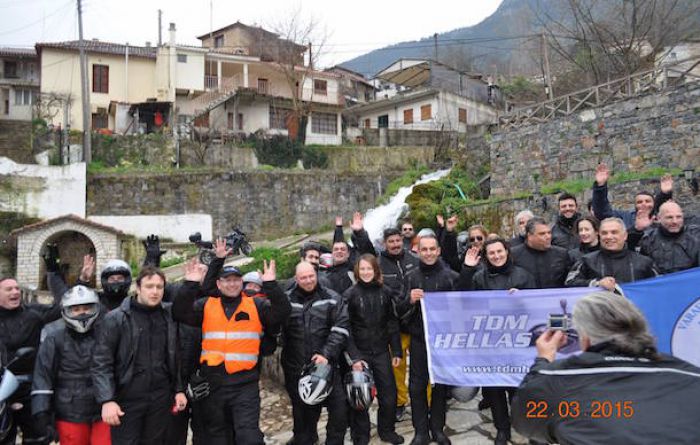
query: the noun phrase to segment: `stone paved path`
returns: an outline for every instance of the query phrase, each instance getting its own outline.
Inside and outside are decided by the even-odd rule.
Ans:
[[[467,403],[461,403],[451,400],[448,404],[447,423],[446,432],[454,445],[492,445],[496,431],[491,420],[490,410],[479,411],[477,405],[481,397],[480,393],[475,399]],[[284,445],[292,436],[292,421],[291,410],[286,393],[281,386],[268,380],[263,380],[261,384],[261,427],[266,436],[266,443],[270,445]],[[397,432],[406,438],[405,444],[409,444],[413,436],[413,430],[410,419],[410,412],[408,409],[404,420],[397,424]],[[377,406],[375,402],[370,410],[370,418],[372,422],[372,432],[371,445],[383,444],[376,435],[376,424]],[[513,431],[512,445],[526,445],[529,441]],[[319,426],[319,434],[322,444],[325,436],[325,427],[326,415],[324,410]],[[345,440],[346,445],[351,445],[349,430]]]

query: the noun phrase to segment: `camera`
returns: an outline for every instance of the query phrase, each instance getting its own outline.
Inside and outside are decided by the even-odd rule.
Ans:
[[[549,314],[547,325],[548,329],[564,331],[565,332],[570,329],[570,320],[568,314]]]

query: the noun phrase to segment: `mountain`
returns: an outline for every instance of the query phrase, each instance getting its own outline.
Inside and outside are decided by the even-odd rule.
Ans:
[[[539,69],[539,50],[540,40],[536,37],[519,37],[536,34],[534,11],[558,0],[504,0],[494,13],[476,25],[438,34],[438,59],[459,69],[489,72],[525,72],[536,73]],[[373,51],[342,63],[340,65],[370,77],[400,58],[434,58],[435,44],[433,35],[416,41],[403,42]]]

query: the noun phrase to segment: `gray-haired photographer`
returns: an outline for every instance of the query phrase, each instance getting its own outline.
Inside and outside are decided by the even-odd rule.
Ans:
[[[657,352],[655,339],[649,331],[647,322],[638,308],[626,297],[607,291],[599,291],[586,296],[575,304],[572,318],[583,353],[561,360],[555,360],[556,353],[566,340],[565,332],[559,329],[550,329],[541,336],[536,343],[538,355],[530,371],[521,384],[512,402],[512,418],[515,429],[526,437],[558,444],[700,444],[700,369],[682,360]]]

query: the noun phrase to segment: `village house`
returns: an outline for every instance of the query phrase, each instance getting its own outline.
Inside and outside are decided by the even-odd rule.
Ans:
[[[0,48],[0,120],[32,121],[32,107],[36,101],[40,83],[38,59],[34,49],[12,48]]]
[[[361,128],[371,129],[382,128],[423,131],[465,131],[467,126],[493,123],[496,119],[497,107],[501,106],[502,98],[498,88],[480,75],[462,72],[441,63],[426,59],[401,59],[376,74],[375,79],[399,86],[400,92],[366,104],[360,104],[345,111],[349,121],[356,121]]]

